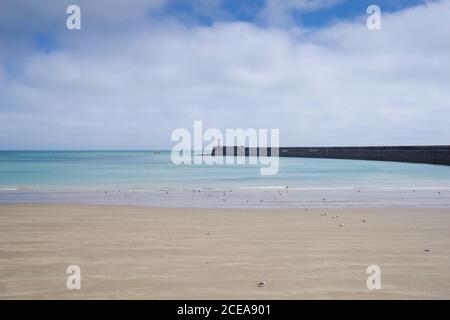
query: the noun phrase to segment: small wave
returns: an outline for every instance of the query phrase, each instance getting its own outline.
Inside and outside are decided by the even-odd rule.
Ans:
[[[376,190],[450,190],[450,187],[446,186],[448,187],[384,187],[376,188]]]
[[[244,189],[242,190],[249,189],[285,189],[289,187],[285,186],[250,186],[248,187],[238,187],[238,189]]]
[[[239,187],[239,189],[247,189],[251,190],[252,189],[275,189],[275,190],[279,189],[292,190],[307,190],[305,191],[312,190],[353,190],[356,188],[352,187],[306,187],[286,186],[255,186],[251,187]]]

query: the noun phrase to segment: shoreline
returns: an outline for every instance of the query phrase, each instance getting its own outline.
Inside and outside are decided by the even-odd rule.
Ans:
[[[322,187],[318,188],[300,187],[281,187],[200,188],[179,189],[161,188],[150,189],[128,188],[97,188],[89,190],[69,189],[37,190],[33,189],[7,190],[0,191],[0,203],[51,203],[113,205],[129,205],[149,207],[198,208],[292,208],[313,207],[320,208],[375,207],[383,208],[396,207],[430,207],[445,208],[450,207],[450,188],[444,187],[403,187],[399,188],[385,187],[374,188],[354,187]]]
[[[287,208],[239,209],[155,208],[131,206],[64,204],[0,204],[0,299],[281,299],[450,299],[450,208]],[[82,275],[82,290],[67,290],[66,285],[66,267],[79,264]],[[367,275],[366,270],[369,265],[378,265],[381,269],[381,290],[369,290],[366,285]],[[256,285],[262,280],[268,281],[262,289]]]

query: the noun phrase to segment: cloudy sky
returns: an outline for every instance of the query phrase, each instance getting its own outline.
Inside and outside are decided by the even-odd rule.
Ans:
[[[288,0],[231,1],[225,0],[136,0],[132,1],[84,0],[1,0],[0,5],[0,149],[148,149],[171,148],[170,134],[176,128],[192,129],[194,120],[203,120],[205,128],[280,128],[281,146],[450,144],[450,1]],[[381,31],[371,31],[366,28],[367,8],[371,4],[378,4],[382,11]],[[81,6],[82,30],[68,30],[66,9],[71,3]]]

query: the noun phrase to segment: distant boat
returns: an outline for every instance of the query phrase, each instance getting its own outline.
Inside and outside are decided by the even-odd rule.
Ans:
[[[154,151],[151,153],[156,154],[160,154],[160,152],[158,151]]]

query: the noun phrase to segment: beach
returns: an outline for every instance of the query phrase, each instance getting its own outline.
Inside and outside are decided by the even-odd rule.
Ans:
[[[410,300],[427,299],[450,300],[450,89],[450,0],[384,1],[293,0],[227,1],[55,1],[1,0],[0,5],[0,300],[177,300],[175,304],[186,308],[176,316],[207,317],[215,304],[200,300],[226,300],[231,304],[244,305],[248,300]],[[187,312],[190,299],[209,308],[207,313]],[[275,303],[271,301],[272,311],[250,310],[254,316],[279,316]],[[175,308],[160,302],[162,314],[175,315]],[[349,314],[342,303],[331,309],[334,314]],[[289,303],[296,314],[305,311],[295,303]],[[247,316],[236,307],[235,315]]]
[[[124,205],[38,204],[1,204],[0,205],[0,299],[279,299],[450,299],[450,208],[390,207],[376,208],[358,207],[326,208],[158,208]],[[66,286],[66,270],[69,265],[78,265],[81,270],[81,290],[69,290]],[[369,276],[366,271],[369,265],[378,265],[381,271],[381,290],[368,290],[366,283]],[[266,280],[264,287],[256,285]]]

